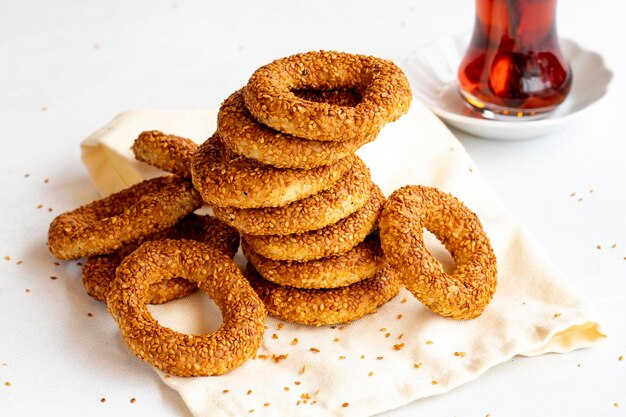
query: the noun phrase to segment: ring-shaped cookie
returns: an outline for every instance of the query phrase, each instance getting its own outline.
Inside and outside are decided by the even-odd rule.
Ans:
[[[244,93],[246,107],[257,121],[278,131],[298,137],[321,141],[345,141],[376,134],[384,124],[394,121],[408,111],[412,97],[408,80],[402,70],[390,61],[368,56],[328,51],[303,53],[279,59],[256,70],[249,80]],[[327,102],[315,103],[297,96],[293,91],[303,89],[320,90],[355,89],[361,93],[362,100],[354,107],[339,106]]]
[[[123,245],[174,225],[180,219],[200,207],[202,203],[200,196],[189,181],[177,176],[163,176],[141,182],[124,190],[60,215],[54,219],[49,228],[48,237],[49,250],[59,259],[75,259],[81,257],[112,253]]]
[[[134,142],[132,146],[132,150],[136,159],[163,170],[186,178],[191,178],[190,168],[192,156],[198,146],[196,143],[189,139],[173,135],[169,135],[159,131],[143,131]]]
[[[331,187],[316,194],[280,207],[273,208],[239,209],[231,207],[213,207],[215,216],[243,233],[255,235],[286,235],[320,229],[335,223],[357,211],[366,203],[370,196],[372,188],[372,183],[369,170],[361,159],[357,157],[352,167]]]
[[[98,255],[89,258],[83,267],[82,274],[83,286],[89,295],[99,301],[106,301],[106,295],[112,282],[115,278],[116,269],[124,258],[131,253],[143,242],[162,239],[187,239],[206,243],[222,253],[232,258],[235,254],[239,246],[239,233],[233,228],[228,226],[216,218],[206,215],[197,215],[192,213],[173,226],[167,229],[149,236],[139,241],[126,244],[113,253],[105,255]],[[197,287],[194,282],[181,278],[175,278],[168,280],[163,280],[150,286],[146,294],[146,302],[150,304],[159,304],[183,297],[194,291]]]
[[[373,234],[349,251],[343,254],[306,262],[288,261],[275,261],[264,257],[252,251],[246,241],[242,241],[243,254],[259,273],[265,279],[280,285],[304,289],[318,289],[343,287],[372,277],[378,272],[384,264],[378,236]]]
[[[381,243],[385,258],[396,270],[398,276],[419,301],[435,313],[456,319],[467,319],[479,316],[491,300],[496,289],[497,279],[497,262],[489,241],[477,216],[456,198],[435,188],[420,186],[406,186],[395,191],[386,202],[379,221]],[[445,274],[441,265],[429,252],[424,243],[423,236],[424,228],[434,234],[450,252],[456,263],[454,273]]]
[[[391,299],[401,290],[402,284],[395,276],[392,268],[387,266],[371,278],[344,287],[332,289],[300,289],[278,285],[263,278],[249,263],[244,274],[265,305],[269,315],[282,320],[308,325],[320,326],[352,322],[367,314],[375,312],[377,308]]]
[[[191,168],[193,184],[209,205],[242,208],[279,207],[310,196],[330,187],[341,178],[354,162],[356,156],[349,156],[329,165],[309,170],[276,168],[235,154],[228,150],[217,133],[198,148],[194,155]]]
[[[359,210],[336,223],[320,229],[298,234],[284,235],[257,236],[245,234],[245,239],[253,251],[267,258],[285,261],[290,260],[304,262],[344,253],[350,250],[360,243],[377,228],[377,221],[385,199],[378,186],[374,185],[368,202]]]
[[[281,168],[291,168],[310,169],[333,163],[352,154],[363,145],[374,140],[379,131],[344,141],[329,142],[308,140],[279,132],[255,121],[246,108],[243,98],[243,90],[239,90],[223,102],[218,115],[218,131],[226,146],[237,154],[256,160],[262,163]],[[311,102],[323,102],[322,99],[327,99],[329,103],[338,104],[351,99],[353,95],[339,91],[319,92],[306,91],[295,92],[296,96]]]
[[[170,374],[180,376],[197,376],[220,375],[240,365],[255,354],[262,340],[266,311],[262,302],[248,283],[233,260],[206,244],[188,240],[160,240],[146,242],[122,261],[107,296],[107,304],[109,311],[118,324],[126,344],[137,357]],[[148,311],[145,301],[149,287],[155,283],[173,277],[180,277],[195,281],[200,289],[206,292],[222,312],[223,322],[217,331],[210,334],[184,334],[160,325]]]

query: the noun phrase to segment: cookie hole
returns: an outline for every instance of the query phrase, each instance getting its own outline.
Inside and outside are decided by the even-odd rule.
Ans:
[[[213,300],[204,292],[197,289],[194,293],[185,297],[159,305],[147,305],[148,309],[155,319],[162,325],[178,332],[189,334],[208,334],[214,332],[219,329],[223,321],[222,315],[219,309]]]
[[[357,89],[338,89],[325,91],[321,90],[299,89],[301,90],[292,90],[293,94],[302,99],[313,102],[322,103],[328,103],[345,107],[354,107],[362,101],[362,95]]]
[[[433,234],[424,228],[424,241],[428,250],[435,259],[442,265],[444,272],[448,274],[452,274],[456,267],[456,263],[450,253],[440,241]]]

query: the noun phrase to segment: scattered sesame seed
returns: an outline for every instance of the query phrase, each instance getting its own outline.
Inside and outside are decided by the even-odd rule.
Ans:
[[[341,331],[343,331],[345,328],[346,327],[342,325],[337,328]]]
[[[401,340],[403,338],[404,334],[402,333],[396,338],[399,340]]]
[[[432,385],[437,385],[438,383],[438,381],[436,380],[434,380],[432,381],[431,382]]]
[[[6,381],[4,385],[8,387],[12,386],[10,385],[12,384],[8,381]]]
[[[301,405],[302,403],[302,401],[298,400],[296,403],[296,405]]]
[[[360,358],[361,359],[365,359],[365,355],[361,355]]]
[[[618,358],[619,361],[623,361],[624,357],[625,356],[620,355]]]
[[[614,243],[611,247],[611,249],[613,249],[617,247],[617,243]]]
[[[599,250],[603,249],[601,248],[603,247],[599,244],[595,247]]]
[[[583,198],[578,198],[577,202],[578,201],[579,202],[583,201]]]
[[[403,315],[402,314],[398,314],[397,317],[398,321],[399,320],[403,318]]]
[[[425,342],[427,345],[431,345],[434,343],[432,341],[428,340]]]
[[[578,362],[577,367],[580,368],[581,366],[580,362],[579,364]]]
[[[283,360],[287,359],[288,355],[289,354],[275,355],[273,353],[272,358],[274,362],[274,363],[278,363]]]
[[[335,338],[334,337],[333,342],[338,342],[341,340],[339,338]]]
[[[49,179],[47,177],[44,181],[44,185],[45,184],[49,183]]]
[[[378,360],[381,360],[385,358],[383,356],[379,356],[375,358]]]
[[[24,263],[23,262],[22,260],[18,260],[16,263],[16,265],[20,265]]]
[[[52,212],[53,210],[54,209],[50,207],[46,210],[48,210],[48,212]]]
[[[311,398],[310,394],[306,393],[302,393],[304,394],[301,394],[300,398],[303,399],[307,400]]]
[[[79,262],[76,263],[77,266],[81,266],[82,268],[83,264],[84,263]]]
[[[339,356],[338,359],[341,360],[346,359],[346,356]]]
[[[230,392],[228,389],[224,389],[222,392],[224,393],[222,394],[226,394]]]
[[[616,408],[620,407],[619,406],[619,403],[616,402],[612,405]]]
[[[45,106],[41,108],[42,113],[43,112],[47,112],[48,108]]]
[[[295,381],[294,384],[297,385],[301,385],[301,382],[299,381]]]
[[[272,336],[272,339],[278,339],[278,336],[275,332]]]
[[[294,338],[291,343],[291,345],[297,345],[299,341],[298,338]]]
[[[11,257],[7,255],[8,256],[6,256],[3,258],[7,261],[10,261],[11,259]]]
[[[279,323],[277,327],[278,330],[280,330],[284,329],[284,323]]]
[[[473,171],[473,170],[470,166],[469,171],[471,174]]]
[[[261,354],[257,356],[259,359],[263,360],[267,360],[269,357],[269,355]]]
[[[401,303],[406,303],[407,302],[407,298],[405,296],[401,301]]]
[[[255,411],[255,409],[251,409],[247,411],[250,413],[254,413]]]
[[[315,353],[319,353],[320,351],[320,350],[314,347],[310,348],[310,351]]]
[[[372,377],[374,375],[373,371],[370,371],[368,374],[369,377]]]
[[[576,192],[572,192],[570,195],[570,197],[574,197],[576,194]]]
[[[55,261],[56,262],[53,262],[54,265],[59,266],[60,266],[60,263]]]
[[[100,400],[101,404],[102,403],[106,402],[106,398],[102,397]]]
[[[387,328],[381,328],[380,331],[382,332],[386,332],[387,330]]]
[[[290,391],[290,388],[286,386],[284,387],[284,391]]]
[[[247,393],[247,395],[251,395],[252,391],[253,390],[248,390]]]
[[[43,206],[43,204],[39,204],[35,207],[38,209],[41,209]]]
[[[130,403],[133,404],[136,402],[136,397],[135,399],[134,397],[130,399]]]
[[[589,192],[589,193],[593,193],[594,191],[594,189],[590,189]]]
[[[30,173],[26,173],[25,175],[24,173],[24,178],[27,178],[31,176],[31,174]]]
[[[304,374],[306,371],[306,365],[303,365],[303,366],[300,371],[300,374]]]
[[[555,313],[554,316],[554,318],[557,318],[561,316],[561,313]]]
[[[416,369],[421,367],[421,362],[419,365],[418,363],[414,363],[413,367],[416,368]]]
[[[349,403],[345,402],[347,403],[343,403],[342,406],[344,408],[348,407],[349,405]]]
[[[387,338],[389,338],[391,334],[390,333],[386,333],[385,336]]]
[[[51,281],[52,280],[56,280],[58,278],[55,276],[50,276]]]
[[[272,404],[268,403],[264,403],[263,405],[264,407],[268,407]]]
[[[454,352],[454,356],[459,357],[464,357],[466,356],[466,352],[460,351],[462,352]]]
[[[318,395],[320,393],[320,389],[319,389],[315,391],[314,394],[314,395]]]
[[[394,350],[398,351],[402,349],[405,345],[405,343],[401,343],[399,344],[395,344],[393,347]]]
[[[26,293],[30,293],[31,290],[28,288],[26,288],[25,291]]]

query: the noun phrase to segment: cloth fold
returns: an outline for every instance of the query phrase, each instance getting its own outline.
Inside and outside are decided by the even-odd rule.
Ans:
[[[491,241],[498,260],[498,287],[492,302],[478,319],[463,321],[445,319],[430,312],[405,290],[375,313],[348,325],[314,328],[268,318],[266,335],[256,357],[228,374],[219,377],[189,378],[170,377],[159,372],[165,384],[178,391],[194,416],[240,416],[254,410],[254,416],[296,415],[303,416],[369,416],[398,407],[417,399],[443,393],[476,378],[488,369],[517,355],[532,356],[550,352],[564,353],[593,345],[604,336],[594,309],[546,257],[525,229],[490,190],[462,146],[440,120],[415,100],[408,115],[384,128],[376,141],[363,147],[358,153],[370,167],[373,179],[387,195],[405,184],[422,184],[437,187],[455,195],[478,215]],[[142,130],[158,130],[190,138],[200,143],[212,134],[215,128],[216,112],[143,110],[123,113],[82,143],[83,160],[98,190],[104,195],[124,188],[144,178],[159,175],[160,171],[134,161],[130,149],[133,140]],[[180,331],[200,333],[216,329],[221,321],[218,309],[203,293],[197,293],[189,297],[149,309],[161,323]],[[449,255],[432,235],[427,235],[427,245],[444,266],[452,264]],[[246,262],[238,254],[240,265]]]

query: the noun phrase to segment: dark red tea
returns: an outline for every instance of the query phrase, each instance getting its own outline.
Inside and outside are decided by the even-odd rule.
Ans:
[[[555,24],[556,0],[476,0],[476,19],[472,39],[458,72],[461,93],[469,105],[487,117],[510,116],[518,117],[543,115],[552,110],[564,100],[570,89],[572,77],[570,68],[560,49]]]

